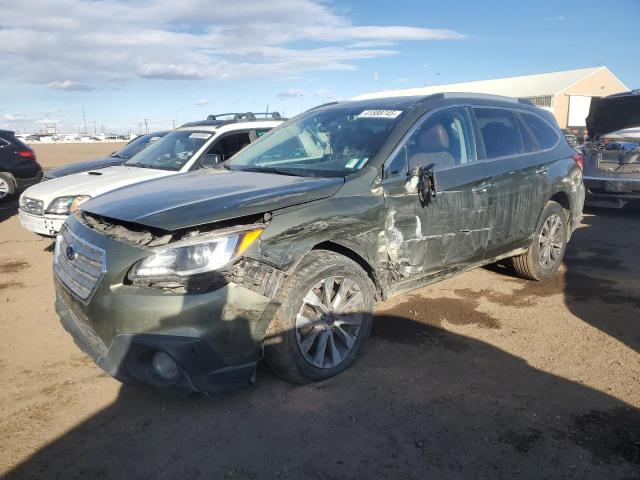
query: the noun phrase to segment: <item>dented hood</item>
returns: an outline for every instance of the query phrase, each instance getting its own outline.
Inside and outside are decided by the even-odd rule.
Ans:
[[[344,184],[344,178],[317,178],[222,170],[202,170],[133,185],[107,193],[84,204],[82,209],[90,213],[110,218],[170,231],[250,215],[258,214],[331,196]]]
[[[631,94],[629,95],[624,95],[599,98],[594,97],[591,101],[589,114],[586,119],[586,124],[590,139],[615,131],[635,127],[640,127],[640,94]]]

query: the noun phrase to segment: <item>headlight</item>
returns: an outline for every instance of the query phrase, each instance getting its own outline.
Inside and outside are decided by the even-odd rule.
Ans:
[[[263,232],[261,228],[222,235],[205,235],[176,242],[169,247],[156,250],[154,254],[142,260],[135,265],[130,272],[129,277],[132,281],[151,278],[164,279],[174,277],[186,277],[215,271],[226,265],[246,250]]]
[[[81,204],[89,200],[92,197],[85,195],[79,195],[77,196],[69,196],[59,197],[53,200],[49,205],[47,209],[47,213],[55,214],[60,215],[66,215],[75,212]]]

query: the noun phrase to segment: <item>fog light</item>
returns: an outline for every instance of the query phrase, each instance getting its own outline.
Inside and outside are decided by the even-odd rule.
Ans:
[[[179,372],[178,367],[175,361],[166,353],[161,351],[156,353],[153,357],[152,361],[152,365],[154,370],[158,375],[167,380],[172,380],[177,377]]]

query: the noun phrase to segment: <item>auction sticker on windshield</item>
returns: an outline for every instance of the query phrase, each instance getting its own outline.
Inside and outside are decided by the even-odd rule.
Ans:
[[[211,134],[207,133],[197,132],[195,132],[189,135],[189,138],[200,139],[207,139],[211,137]]]
[[[397,110],[365,110],[358,115],[357,118],[383,118],[394,119],[398,117],[402,112]]]

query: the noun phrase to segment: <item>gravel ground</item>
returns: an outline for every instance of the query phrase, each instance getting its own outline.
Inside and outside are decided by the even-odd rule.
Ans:
[[[101,372],[74,344],[58,322],[53,306],[50,242],[20,228],[15,202],[0,204],[0,472],[8,478],[344,478],[453,478],[457,479],[520,478],[640,479],[640,282],[640,213],[600,210],[590,211],[570,244],[563,269],[553,281],[542,284],[516,279],[504,265],[473,271],[378,305],[371,341],[357,364],[340,376],[314,385],[296,386],[282,382],[262,367],[254,387],[215,398],[183,397],[143,387],[124,387]],[[48,151],[45,165],[61,164],[68,156],[62,147]]]

